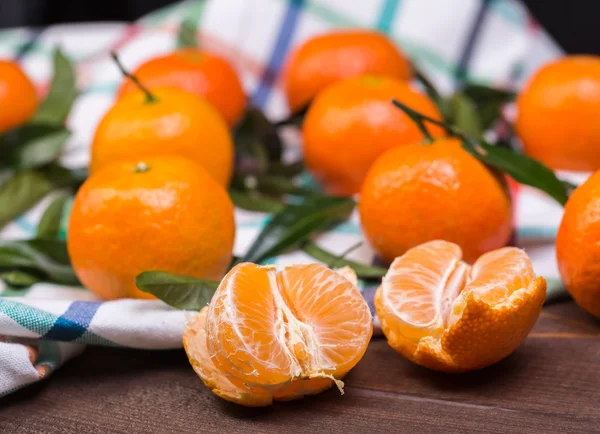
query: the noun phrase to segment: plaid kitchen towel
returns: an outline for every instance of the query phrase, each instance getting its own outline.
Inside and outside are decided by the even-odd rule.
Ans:
[[[375,28],[391,36],[442,91],[448,92],[464,79],[518,88],[537,67],[561,54],[559,48],[535,22],[517,0],[275,0],[209,0],[184,2],[156,12],[133,24],[113,23],[54,26],[43,29],[18,29],[0,32],[0,57],[17,58],[43,94],[51,73],[51,51],[58,44],[76,64],[81,93],[67,122],[73,132],[62,158],[63,164],[75,168],[87,164],[92,135],[102,115],[111,105],[122,77],[107,54],[111,49],[119,52],[126,67],[132,68],[151,57],[167,52],[174,47],[176,30],[184,17],[199,21],[203,48],[226,55],[237,67],[252,103],[261,107],[275,120],[288,114],[280,86],[280,69],[289,50],[313,35],[337,28],[360,27]],[[179,348],[186,315],[158,301],[126,300],[103,302],[84,289],[38,283],[26,291],[0,286],[0,395],[4,395],[46,376],[68,359],[80,353],[86,344],[122,346],[149,349]],[[554,256],[553,239],[563,210],[542,194],[531,189],[514,185],[516,244],[527,249],[538,273],[556,282],[558,276]],[[357,216],[353,215],[350,221],[321,236],[317,241],[336,254],[363,239]],[[266,215],[236,210],[237,231],[235,253],[243,253],[265,223]],[[17,219],[0,232],[0,237],[7,239],[26,239],[32,237],[41,214],[51,199],[47,198],[26,215]],[[315,262],[303,252],[293,252],[271,259],[276,264]],[[371,263],[375,257],[366,243],[349,255],[350,259]],[[298,152],[298,135],[291,131],[286,137],[290,155]],[[367,300],[372,296],[365,289]]]

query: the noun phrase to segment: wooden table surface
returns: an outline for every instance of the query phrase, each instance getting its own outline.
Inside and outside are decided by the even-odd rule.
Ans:
[[[388,347],[384,339],[374,339],[363,359],[346,379],[345,396],[334,389],[296,402],[279,403],[264,409],[249,409],[225,402],[209,392],[191,370],[183,351],[152,352],[91,347],[81,356],[69,362],[46,381],[32,386],[0,400],[0,433],[34,433],[219,433],[350,433],[357,432],[406,433],[453,432],[520,433],[600,433],[600,322],[583,312],[570,301],[546,307],[530,337],[512,356],[492,367],[468,374],[448,375],[428,371],[405,360]]]

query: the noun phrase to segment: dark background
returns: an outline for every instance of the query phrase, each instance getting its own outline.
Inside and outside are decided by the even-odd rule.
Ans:
[[[149,12],[167,4],[175,3],[175,0],[0,0],[0,28],[19,26],[41,26],[58,23],[92,21],[132,21]],[[587,53],[600,54],[600,33],[597,28],[600,17],[600,0],[522,0],[537,19],[566,51],[572,53]],[[507,1],[505,0],[487,0],[491,1]]]

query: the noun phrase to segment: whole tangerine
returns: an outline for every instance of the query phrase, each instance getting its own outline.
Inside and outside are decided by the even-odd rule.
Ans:
[[[350,195],[358,192],[370,166],[381,154],[392,148],[422,141],[422,134],[414,122],[403,112],[390,102],[394,98],[432,118],[443,119],[432,100],[427,96],[412,89],[406,82],[390,77],[366,75],[340,81],[323,90],[310,106],[303,125],[303,149],[307,166],[328,192],[337,194]],[[429,131],[435,136],[441,136],[443,131],[439,126],[428,124]]]
[[[202,166],[222,185],[228,185],[233,169],[234,147],[228,126],[221,116],[211,104],[195,95],[176,88],[159,88],[152,91],[153,100],[140,91],[128,94],[118,101],[104,116],[98,126],[92,143],[90,169],[92,174],[111,163],[120,160],[132,158],[141,158],[153,155],[175,154],[188,158]]]
[[[556,253],[560,275],[568,291],[580,307],[600,319],[600,287],[598,283],[600,279],[600,216],[597,211],[600,207],[600,170],[593,175],[573,192],[566,205],[563,217],[556,237]]]
[[[3,133],[28,121],[33,115],[37,108],[37,99],[35,87],[32,82],[16,62],[5,60],[0,60],[0,107],[3,107],[0,118],[0,133]]]
[[[207,100],[219,111],[230,127],[235,125],[243,113],[246,105],[246,96],[237,73],[229,61],[218,55],[194,48],[180,48],[166,55],[153,58],[140,65],[133,73],[143,84],[151,89],[159,87],[176,87],[194,94]],[[125,78],[117,94],[121,97],[137,90],[135,84]]]
[[[308,40],[293,51],[288,60],[284,69],[283,79],[284,89],[290,110],[296,112],[306,107],[319,92],[331,84],[339,80],[366,74],[389,76],[406,81],[410,80],[413,75],[411,64],[402,51],[385,35],[375,31],[362,29],[341,31],[317,36]]]
[[[600,168],[600,124],[596,121],[600,108],[600,56],[591,56],[575,55],[566,57],[550,63],[537,71],[519,95],[517,102],[518,112],[516,122],[516,131],[521,140],[526,153],[555,169],[579,171],[594,171]]]
[[[512,211],[511,200],[505,180],[491,171],[482,163],[463,149],[459,140],[449,138],[437,140],[428,145],[413,144],[394,148],[381,155],[371,167],[362,186],[359,202],[360,219],[366,237],[379,256],[388,263],[411,248],[431,240],[445,240],[457,244],[462,250],[466,261],[471,263],[484,253],[505,246],[512,233]]]
[[[176,156],[160,156],[117,162],[100,170],[87,179],[77,193],[73,205],[68,228],[67,247],[76,274],[85,287],[104,299],[133,298],[155,298],[136,287],[135,276],[144,271],[157,270],[220,281],[231,262],[235,231],[233,206],[225,189],[220,185],[201,167],[189,160]]]

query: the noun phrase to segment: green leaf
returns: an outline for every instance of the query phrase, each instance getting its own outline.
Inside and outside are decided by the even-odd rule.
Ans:
[[[178,309],[198,311],[207,305],[210,301],[220,282],[195,278],[188,276],[178,275],[160,271],[148,271],[140,274],[136,277],[136,284],[139,289],[143,291],[154,295],[166,303]]]
[[[475,142],[468,140],[463,140],[462,145],[465,150],[483,162],[509,175],[518,182],[527,185],[531,186],[545,192],[562,205],[564,206],[568,198],[568,192],[565,184],[556,177],[554,172],[536,160],[507,148],[500,147],[492,145],[482,140]]]
[[[15,271],[0,272],[0,279],[7,285],[11,287],[15,287],[22,288],[29,287],[41,281],[39,277],[33,274],[24,271],[14,270]]]
[[[321,193],[315,190],[299,186],[290,178],[283,176],[260,174],[254,175],[235,175],[230,185],[235,189],[243,191],[255,191],[278,197],[283,195],[310,196],[321,195]]]
[[[54,186],[47,178],[38,172],[27,170],[29,171],[21,171],[16,173],[0,187],[0,229],[15,218],[19,216],[29,209],[50,192]]]
[[[74,190],[78,188],[85,180],[87,175],[87,170],[83,169],[79,170],[70,170],[55,164],[51,164],[35,171],[31,170],[18,171],[13,173],[9,179],[4,182],[0,187],[0,229],[15,218],[21,215],[37,203],[50,192],[56,189],[68,187]]]
[[[380,267],[362,264],[354,261],[341,258],[323,249],[317,245],[311,242],[307,242],[302,246],[303,251],[315,259],[329,265],[338,268],[345,266],[351,267],[356,273],[359,278],[364,279],[380,279],[387,273],[387,269]]]
[[[17,169],[31,169],[43,166],[55,160],[61,152],[63,146],[70,135],[70,131],[61,125],[41,124],[28,124],[10,131],[0,137],[0,149],[6,157],[2,163]]]
[[[291,248],[302,244],[315,234],[326,229],[333,224],[347,219],[355,206],[355,202],[351,198],[339,197],[317,197],[315,198],[307,199],[300,205],[287,205],[284,209],[277,213],[265,227],[240,261],[259,263],[266,259],[277,255]]]
[[[274,213],[281,211],[285,206],[285,204],[279,201],[265,197],[256,192],[231,189],[229,193],[232,201],[236,207],[249,211],[255,212]]]
[[[502,106],[516,98],[516,94],[509,90],[490,87],[471,83],[466,85],[462,90],[462,94],[468,97],[475,105],[481,121],[481,126],[484,131],[491,127],[495,121],[500,118]]]
[[[72,64],[59,48],[55,48],[53,55],[54,73],[48,94],[45,100],[42,102],[32,120],[33,123],[63,124],[67,118],[78,93],[76,82],[76,75]]]
[[[271,161],[280,161],[282,153],[282,144],[276,128],[268,119],[261,110],[255,107],[249,107],[246,111],[244,116],[239,123],[234,132],[234,140],[236,151],[236,173],[265,173]]]
[[[455,125],[460,131],[469,136],[475,138],[481,137],[484,131],[477,107],[471,99],[463,93],[457,92],[449,99],[449,121]]]
[[[37,227],[37,238],[53,240],[59,239],[65,206],[69,203],[71,196],[65,193],[60,193],[50,204],[46,209]]]
[[[197,22],[194,20],[184,20],[181,24],[179,31],[177,35],[177,46],[183,48],[198,48],[197,36],[198,32],[197,27]]]
[[[75,274],[71,266],[65,242],[39,239],[31,240],[0,240],[0,269],[6,271],[24,271],[32,273],[40,273],[44,276],[42,280],[47,280],[58,283],[68,285],[81,285]]]

